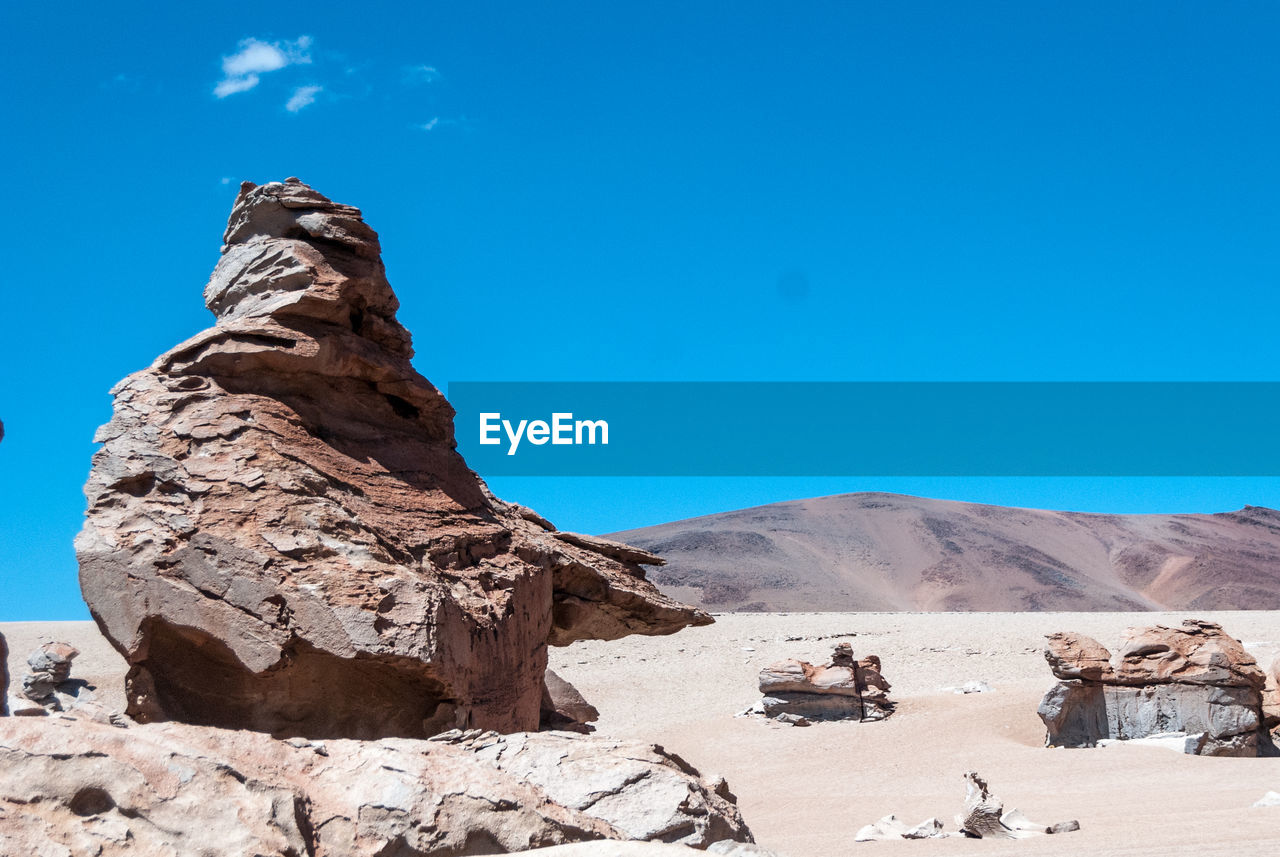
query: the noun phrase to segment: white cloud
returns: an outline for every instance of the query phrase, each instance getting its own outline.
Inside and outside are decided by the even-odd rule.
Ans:
[[[296,88],[284,107],[290,112],[296,113],[315,102],[317,94],[322,90],[322,86],[304,86]]]
[[[441,75],[434,66],[422,65],[416,66],[406,67],[404,72],[405,80],[410,83],[430,83],[440,79]]]
[[[215,96],[220,99],[232,94],[253,89],[260,81],[260,76],[253,74],[244,77],[225,79],[219,82],[214,89]]]
[[[420,129],[424,131],[431,131],[438,125],[440,121],[439,117],[434,117],[427,122],[419,125]]]
[[[252,37],[239,42],[237,53],[222,58],[223,79],[215,86],[214,93],[217,98],[224,98],[232,94],[249,90],[258,85],[261,74],[276,71],[290,65],[311,63],[311,58],[308,52],[312,42],[311,37],[304,35],[295,40],[287,41],[267,42]]]

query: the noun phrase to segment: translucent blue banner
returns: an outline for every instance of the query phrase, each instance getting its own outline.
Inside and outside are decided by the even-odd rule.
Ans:
[[[455,429],[460,451],[481,475],[758,476],[1280,476],[1280,383],[1238,382],[1005,383],[899,382],[834,383],[454,382],[446,392],[456,410]]]

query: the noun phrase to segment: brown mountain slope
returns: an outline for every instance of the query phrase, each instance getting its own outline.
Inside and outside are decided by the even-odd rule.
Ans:
[[[1280,512],[1258,506],[1221,514],[1147,515],[1104,515],[1011,508],[879,493],[858,493],[778,503],[615,533],[613,538],[651,550],[669,562],[649,575],[667,594],[712,610],[827,611],[1085,611],[1171,609],[1280,609]]]

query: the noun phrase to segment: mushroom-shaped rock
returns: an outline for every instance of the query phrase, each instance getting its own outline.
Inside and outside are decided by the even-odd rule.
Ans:
[[[1201,755],[1246,756],[1269,755],[1276,752],[1268,733],[1268,723],[1280,716],[1266,690],[1267,678],[1243,646],[1214,623],[1187,619],[1178,629],[1161,626],[1128,629],[1107,670],[1098,667],[1102,649],[1096,642],[1074,634],[1051,634],[1046,657],[1060,682],[1046,693],[1037,711],[1047,727],[1046,743],[1051,746],[1092,747],[1105,741],[1141,739],[1163,736],[1186,752]]]
[[[452,407],[411,365],[411,337],[395,316],[399,304],[385,277],[378,238],[355,207],[335,203],[299,181],[241,186],[205,298],[217,323],[116,385],[113,419],[101,428],[87,491],[88,517],[76,543],[83,594],[101,630],[128,661],[128,713],[141,721],[171,720],[313,737],[422,737],[456,726],[512,731],[538,728],[547,645],[670,632],[712,620],[707,614],[666,598],[647,580],[640,564],[656,558],[615,543],[561,534],[532,512],[496,499],[455,450]]]

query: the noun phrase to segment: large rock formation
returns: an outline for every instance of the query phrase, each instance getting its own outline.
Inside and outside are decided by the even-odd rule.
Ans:
[[[661,840],[704,848],[720,840],[752,841],[722,781],[703,780],[681,760],[650,745],[555,733],[509,736],[473,731],[430,741],[388,738],[377,741],[275,739],[260,733],[165,723],[123,729],[82,720],[9,718],[0,720],[0,854],[196,857],[211,854],[299,857],[306,854],[357,857],[488,854],[601,838]]]
[[[1185,752],[1202,755],[1255,756],[1275,751],[1264,723],[1263,699],[1266,676],[1240,643],[1214,623],[1187,619],[1179,629],[1160,626],[1127,629],[1120,649],[1113,655],[1092,638],[1061,632],[1049,636],[1045,655],[1055,676],[1062,680],[1045,694],[1038,711],[1048,730],[1046,741],[1049,746],[1088,747],[1109,739],[1138,739],[1171,734],[1185,735]]]
[[[798,722],[795,718],[824,720],[841,719],[860,721],[881,720],[891,714],[893,706],[888,697],[889,683],[882,677],[880,659],[874,655],[855,660],[849,643],[841,643],[835,646],[830,663],[817,667],[805,661],[790,659],[771,664],[760,671],[758,679],[759,690],[765,695],[760,706],[767,716]]]
[[[332,202],[294,178],[284,183],[243,184],[226,230],[222,255],[204,294],[217,323],[114,387],[114,417],[95,437],[101,443],[87,487],[88,519],[76,543],[83,594],[98,625],[131,665],[127,678],[128,714],[142,721],[174,720],[313,737],[425,736],[455,726],[512,731],[537,728],[548,644],[670,632],[711,618],[663,596],[646,580],[640,563],[660,563],[653,555],[606,540],[560,533],[534,512],[495,499],[455,450],[452,409],[442,395],[411,367],[410,335],[395,318],[398,302],[385,278],[377,237],[356,208]]]

